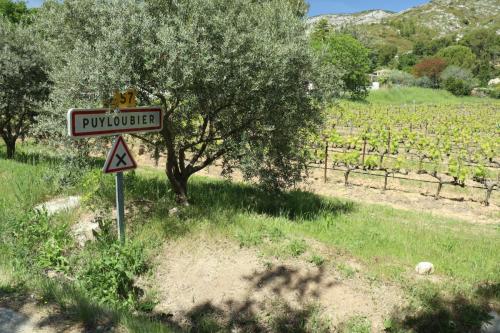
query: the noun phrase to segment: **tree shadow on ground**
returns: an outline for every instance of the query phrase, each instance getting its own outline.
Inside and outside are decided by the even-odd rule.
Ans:
[[[16,332],[25,329],[41,330],[49,327],[53,330],[60,332],[64,331],[62,327],[66,325],[65,318],[59,313],[52,313],[47,317],[38,322],[34,322],[31,318],[31,314],[26,312],[26,307],[36,307],[37,302],[34,298],[23,291],[15,289],[4,289],[0,290],[0,332]],[[50,318],[51,324],[45,321]]]
[[[460,295],[456,295],[451,297],[445,297],[438,293],[433,294],[421,299],[423,305],[421,310],[416,312],[414,308],[406,308],[393,313],[391,319],[393,326],[388,332],[399,332],[403,329],[418,333],[423,333],[434,332],[438,333],[475,332],[481,332],[482,325],[493,318],[488,314],[492,309],[492,302],[497,300],[499,284],[485,284],[477,287],[474,299],[466,298]]]
[[[335,215],[348,213],[354,210],[354,204],[351,202],[346,202],[335,199],[327,198],[308,192],[297,190],[286,192],[272,192],[266,191],[258,187],[241,184],[236,184],[226,181],[213,181],[211,182],[194,182],[191,184],[191,193],[190,197],[195,205],[203,206],[207,208],[228,208],[242,211],[247,211],[274,216],[282,216],[292,220],[299,220],[297,219],[309,220],[317,218],[320,214],[326,214]]]
[[[0,308],[4,309],[0,313],[0,332],[16,332],[21,329],[26,329],[25,325],[29,324],[33,331],[46,330],[60,333],[67,332],[80,332],[84,333],[97,332],[103,332],[107,329],[114,326],[117,320],[116,315],[102,307],[89,301],[82,292],[65,284],[52,281],[38,292],[34,293],[22,288],[0,288]],[[36,313],[37,320],[33,319]]]
[[[177,317],[171,315],[157,314],[154,319],[162,321],[173,330],[197,333],[222,332],[271,332],[282,333],[331,332],[331,322],[322,312],[321,308],[315,301],[321,291],[321,286],[332,286],[337,282],[327,281],[324,268],[310,271],[305,274],[296,269],[282,265],[278,265],[262,271],[258,271],[243,278],[249,282],[248,297],[241,299],[229,299],[222,304],[215,304],[211,301],[193,305],[193,307]],[[254,296],[264,289],[272,291],[271,295],[261,298]]]
[[[191,210],[205,215],[214,212],[226,211],[237,212],[246,212],[269,215],[275,217],[285,217],[291,220],[312,220],[324,214],[335,215],[350,213],[357,207],[354,203],[331,198],[327,198],[308,192],[298,190],[279,192],[270,192],[255,186],[227,181],[200,178],[196,177],[189,183],[189,198],[191,205]],[[167,182],[156,178],[144,178],[132,176],[126,179],[127,191],[134,200],[149,200],[156,203],[160,197],[168,197],[170,206],[175,205],[173,195]]]

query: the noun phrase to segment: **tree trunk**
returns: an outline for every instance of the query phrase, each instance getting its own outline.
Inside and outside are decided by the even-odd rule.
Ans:
[[[188,190],[187,186],[188,182],[188,179],[183,178],[178,180],[178,184],[179,184],[178,188],[175,190],[176,196],[176,200],[179,204],[187,206],[188,204]]]
[[[7,153],[7,159],[13,159],[15,154],[16,146],[16,139],[12,138],[7,138],[3,137],[3,139],[6,145]]]
[[[329,146],[328,142],[326,142],[325,151],[324,172],[324,183],[327,183],[327,179],[328,161],[328,152]]]
[[[188,178],[192,175],[185,170],[184,174],[177,166],[175,156],[169,152],[167,157],[166,170],[166,174],[168,179],[175,194],[177,203],[183,205],[188,205],[188,193],[187,188]]]
[[[188,188],[187,190],[188,177],[186,177],[182,175],[170,175],[167,171],[167,176],[169,180],[176,197],[176,201],[178,204],[187,206],[188,204]]]

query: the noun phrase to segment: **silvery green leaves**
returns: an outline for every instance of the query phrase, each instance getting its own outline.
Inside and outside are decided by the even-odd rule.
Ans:
[[[194,173],[217,160],[224,161],[226,166],[241,166],[249,178],[258,178],[280,187],[289,185],[299,178],[304,166],[302,148],[307,133],[315,129],[320,119],[319,112],[314,106],[311,85],[314,80],[312,58],[305,33],[305,25],[287,0],[252,1],[243,0],[137,1],[116,1],[68,0],[61,4],[49,3],[41,10],[39,26],[44,28],[54,64],[53,79],[56,84],[56,91],[53,95],[66,107],[68,99],[79,107],[97,105],[115,89],[136,88],[139,93],[139,103],[143,105],[160,104],[165,110],[165,126],[161,134],[144,137],[151,147],[161,147],[168,155],[166,171],[174,190],[182,201],[187,194],[187,179]],[[270,176],[283,178],[279,181],[268,181]]]
[[[45,59],[34,41],[30,28],[23,25],[10,23],[5,18],[0,18],[0,136],[7,146],[7,158],[13,158],[17,139],[26,135],[38,112],[40,103],[45,100],[49,92],[50,84],[46,69]]]

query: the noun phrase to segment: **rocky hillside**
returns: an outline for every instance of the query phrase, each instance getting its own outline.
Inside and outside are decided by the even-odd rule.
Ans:
[[[401,52],[411,48],[415,40],[437,38],[453,34],[455,38],[460,39],[465,32],[478,27],[492,27],[497,29],[500,35],[500,0],[433,0],[428,3],[397,13],[380,10],[375,10],[352,14],[336,15],[322,15],[309,18],[308,22],[312,25],[325,18],[334,29],[352,29],[363,35],[373,43],[389,43],[397,45]]]
[[[390,17],[395,14],[392,12],[381,10],[370,10],[358,13],[352,14],[337,14],[321,15],[312,17],[307,21],[311,24],[314,24],[318,22],[323,19],[326,19],[330,25],[339,28],[348,25],[357,25],[379,23],[384,19]]]

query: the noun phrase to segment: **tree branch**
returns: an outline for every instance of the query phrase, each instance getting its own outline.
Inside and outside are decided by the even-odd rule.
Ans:
[[[222,149],[210,157],[205,160],[201,165],[189,168],[191,169],[191,173],[193,173],[197,172],[201,170],[212,163],[226,153],[226,149],[224,148]]]
[[[155,146],[157,145],[158,144],[148,139],[146,139],[146,138],[136,134],[130,134],[131,136],[139,139],[145,142],[154,146]]]

